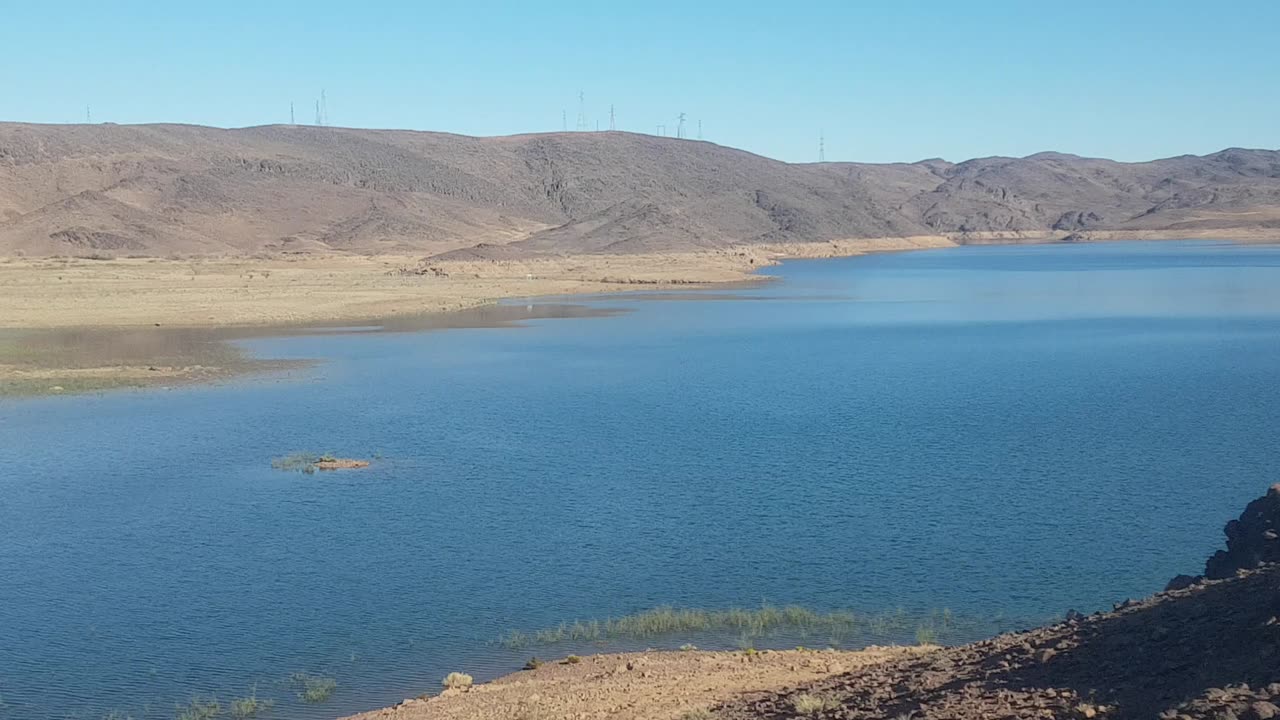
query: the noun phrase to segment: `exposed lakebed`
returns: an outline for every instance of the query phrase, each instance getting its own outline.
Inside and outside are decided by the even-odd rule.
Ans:
[[[631,613],[666,604],[715,610],[773,603],[921,618],[948,607],[967,632],[991,631],[1147,594],[1177,573],[1194,571],[1219,540],[1221,521],[1275,480],[1280,397],[1274,375],[1280,351],[1280,251],[1273,247],[1170,243],[974,248],[789,263],[769,271],[781,281],[730,293],[573,299],[583,319],[532,319],[519,328],[457,328],[447,332],[335,333],[237,341],[250,356],[273,362],[319,360],[276,383],[254,379],[171,390],[3,401],[0,410],[0,718],[100,718],[113,710],[159,719],[196,695],[275,697],[277,717],[319,718],[384,705],[433,689],[450,670],[485,678],[518,669],[529,656],[666,644],[667,640],[584,637],[547,648],[497,644],[505,633]],[[300,449],[379,458],[358,473],[307,474],[272,471],[270,459]],[[337,679],[325,704],[301,704],[289,682],[299,672]],[[857,631],[832,639],[826,629],[802,644],[856,643]],[[712,633],[694,642],[733,645],[739,633]],[[792,635],[757,638],[759,645],[802,642]]]

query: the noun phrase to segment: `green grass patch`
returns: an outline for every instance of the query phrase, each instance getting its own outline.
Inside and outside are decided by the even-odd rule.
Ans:
[[[275,703],[269,699],[261,699],[257,696],[256,687],[253,687],[248,696],[236,699],[231,702],[229,708],[231,716],[237,720],[244,720],[257,717],[261,714],[268,712]]]
[[[177,707],[174,716],[175,720],[211,720],[222,714],[222,706],[216,698],[197,698],[192,699],[189,704]]]
[[[337,460],[336,456],[329,454],[303,453],[296,453],[274,459],[271,464],[273,468],[279,470],[301,472],[309,474],[316,472],[318,464],[324,462],[333,462]]]
[[[885,642],[907,642],[918,632],[933,642],[959,628],[950,610],[914,615],[902,610],[879,613],[857,613],[850,611],[821,612],[795,605],[781,606],[764,605],[755,609],[726,609],[722,610],[686,609],[664,606],[631,615],[601,620],[567,622],[555,627],[530,632],[512,631],[500,637],[497,644],[512,649],[563,643],[595,643],[611,640],[644,640],[714,634],[727,635],[734,638],[740,649],[752,648],[758,638],[782,634],[791,634],[825,640],[829,645],[838,646],[852,638]]]
[[[337,686],[335,678],[313,675],[308,673],[301,672],[292,674],[290,681],[297,689],[297,697],[304,702],[311,704],[318,704],[323,703],[330,699]]]

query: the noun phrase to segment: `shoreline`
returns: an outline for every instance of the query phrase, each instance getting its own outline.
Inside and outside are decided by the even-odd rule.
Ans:
[[[0,398],[87,393],[114,389],[176,386],[211,382],[303,365],[251,358],[231,343],[236,340],[354,330],[400,331],[513,325],[530,316],[503,312],[501,301],[527,298],[539,309],[578,295],[598,296],[640,291],[710,290],[768,282],[757,271],[794,259],[820,259],[979,245],[1062,243],[1062,233],[992,233],[839,240],[825,242],[747,245],[696,253],[545,257],[523,260],[436,260],[402,256],[289,256],[186,259],[133,258],[102,260],[79,258],[0,258],[0,292],[8,306],[0,333]],[[1192,233],[1203,238],[1243,242],[1275,242],[1279,237],[1251,231]],[[1093,233],[1074,242],[1152,240],[1154,233]]]
[[[935,646],[870,647],[854,651],[815,650],[713,651],[656,651],[582,656],[576,662],[565,659],[550,661],[535,669],[511,673],[482,684],[408,699],[394,706],[357,713],[342,720],[518,720],[522,718],[577,718],[581,720],[673,720],[705,717],[712,706],[747,695],[776,692],[895,660],[919,658],[939,649]]]

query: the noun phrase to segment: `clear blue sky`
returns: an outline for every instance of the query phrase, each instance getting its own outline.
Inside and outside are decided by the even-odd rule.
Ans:
[[[819,132],[825,131],[828,160],[888,161],[1026,154],[1048,149],[1128,160],[1213,151],[1229,146],[1280,147],[1280,0],[1114,0],[754,2],[709,0],[613,2],[412,2],[408,0],[163,2],[66,0],[8,3],[0,20],[0,120],[82,122],[88,104],[95,122],[180,122],[232,126],[287,122],[292,99],[300,122],[314,121],[314,101],[325,88],[331,125],[439,130],[480,135],[560,130],[562,109],[575,127],[579,88],[585,93],[589,127],[608,126],[609,105],[615,104],[619,129],[652,133],[660,123],[674,134],[677,112],[687,112],[691,137],[700,118],[706,139],[794,162],[816,160]]]

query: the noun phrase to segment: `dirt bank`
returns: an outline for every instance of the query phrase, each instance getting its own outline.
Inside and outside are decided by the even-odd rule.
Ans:
[[[519,672],[465,691],[449,691],[435,698],[407,700],[399,706],[353,716],[349,720],[568,720],[677,720],[746,692],[774,691],[890,660],[918,657],[933,650],[929,648],[874,648],[858,652],[815,651],[711,652],[661,652],[599,655],[582,658],[580,663],[549,662],[534,670]],[[440,688],[427,688],[434,694]]]

